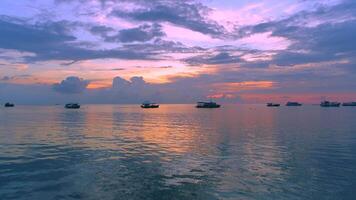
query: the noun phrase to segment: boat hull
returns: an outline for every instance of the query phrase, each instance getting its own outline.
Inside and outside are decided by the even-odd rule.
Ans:
[[[270,107],[280,107],[280,104],[277,104],[269,103],[265,106]]]
[[[159,105],[151,105],[149,106],[141,105],[141,108],[147,108],[145,109],[152,108],[159,108]]]
[[[288,106],[292,106],[290,107],[297,106],[302,106],[302,104],[297,102],[289,102],[285,105]]]
[[[209,101],[211,102],[197,102],[196,108],[220,108],[221,106],[222,105],[218,104],[215,102]]]
[[[64,107],[67,109],[80,109],[80,107]]]
[[[351,102],[349,103],[343,103],[342,106],[347,107],[355,107],[356,106],[356,102]]]
[[[322,107],[340,107],[340,104],[333,104],[331,105],[319,105]]]
[[[10,103],[7,103],[3,106],[6,107],[15,107],[15,105]]]
[[[80,105],[65,105],[65,108],[68,109],[80,109]]]
[[[197,105],[196,108],[220,108],[221,106],[221,105],[207,106],[203,106]]]
[[[320,103],[320,106],[323,107],[340,107],[341,103],[337,102],[324,101]]]

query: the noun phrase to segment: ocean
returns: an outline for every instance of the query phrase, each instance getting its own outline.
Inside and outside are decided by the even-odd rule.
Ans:
[[[78,110],[68,110],[60,106],[17,106],[13,108],[0,108],[0,200],[23,200],[82,199],[95,200],[99,199],[112,200],[120,199],[129,200],[143,199],[168,200],[182,199],[193,200],[197,199],[206,200],[224,199],[239,200],[257,200],[300,199],[331,200],[356,199],[356,107],[322,108],[318,106],[286,107],[271,108],[264,105],[248,105],[230,104],[218,109],[198,109],[191,105],[162,105],[157,109],[142,109],[137,105],[84,105]]]

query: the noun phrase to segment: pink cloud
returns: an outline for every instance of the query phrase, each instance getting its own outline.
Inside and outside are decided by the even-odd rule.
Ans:
[[[264,32],[266,33],[262,33],[254,34],[248,37],[240,39],[239,42],[244,45],[248,47],[257,49],[262,50],[282,50],[287,49],[289,45],[291,45],[292,42],[285,38],[281,37],[271,36],[272,32]]]

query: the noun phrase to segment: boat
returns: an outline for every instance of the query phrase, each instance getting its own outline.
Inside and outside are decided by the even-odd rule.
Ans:
[[[323,101],[320,103],[321,108],[322,107],[339,107],[341,103],[337,102]]]
[[[12,103],[7,102],[7,103],[4,104],[4,107],[14,107],[16,106]]]
[[[280,105],[281,104],[275,103],[267,103],[267,107],[279,107]]]
[[[159,104],[155,103],[153,103],[146,101],[147,102],[143,102],[141,105],[141,108],[159,108]]]
[[[346,102],[341,105],[343,106],[356,106],[356,102]]]
[[[68,109],[79,109],[80,107],[81,106],[77,103],[69,103],[65,105],[65,108]]]
[[[302,104],[297,102],[288,102],[287,101],[286,106],[302,106]]]
[[[197,102],[196,108],[219,108],[222,106],[218,104],[215,102],[211,101],[209,102]]]

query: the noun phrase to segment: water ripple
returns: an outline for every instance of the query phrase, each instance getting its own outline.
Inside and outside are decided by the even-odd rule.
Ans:
[[[327,110],[311,106],[304,106],[298,110],[285,108],[271,109],[256,105],[237,106],[228,104],[221,109],[211,110],[199,110],[190,105],[164,105],[158,110],[143,110],[136,106],[126,106],[106,105],[100,106],[88,105],[79,110],[65,110],[60,107],[20,106],[11,110],[0,109],[0,199],[159,199],[304,199],[354,199],[354,188],[356,188],[356,150],[355,119],[356,113],[349,109]]]

